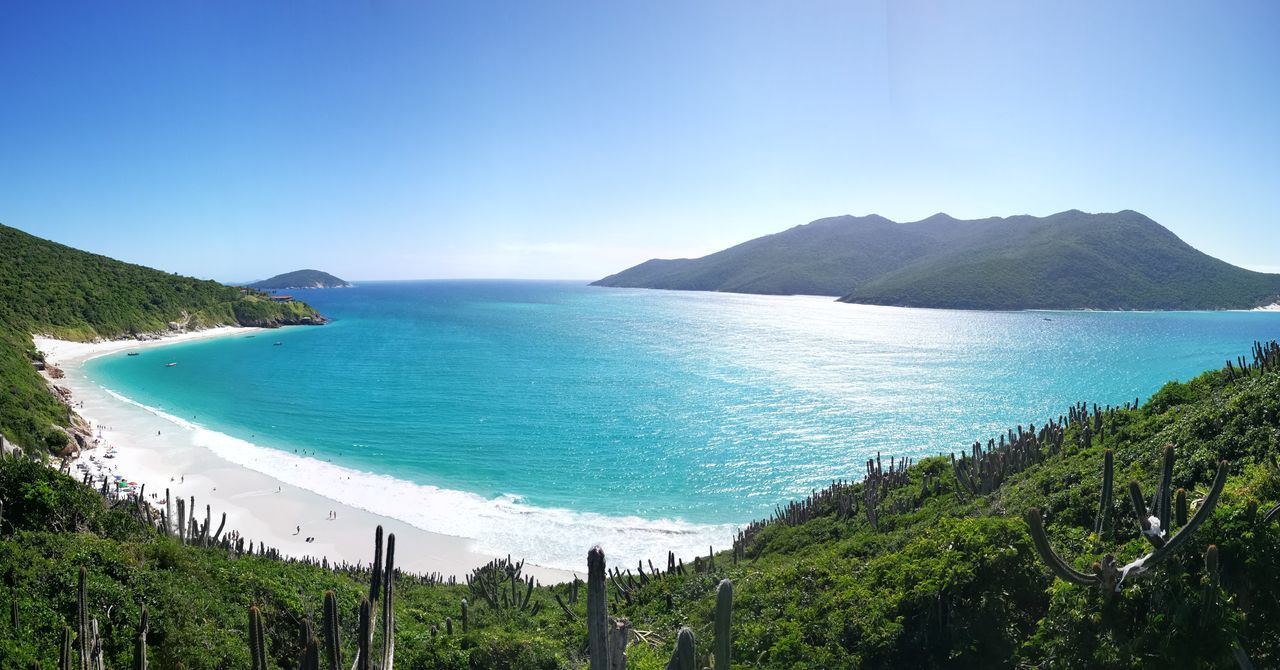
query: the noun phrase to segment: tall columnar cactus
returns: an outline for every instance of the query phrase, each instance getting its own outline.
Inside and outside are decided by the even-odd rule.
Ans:
[[[180,498],[177,500],[178,516],[178,531],[179,539],[182,544],[186,544],[186,504],[184,499]]]
[[[85,567],[81,565],[78,575],[77,598],[77,617],[78,629],[77,636],[78,652],[81,670],[90,670],[91,644],[87,599],[87,573]]]
[[[1176,493],[1175,498],[1175,521],[1179,528],[1186,525],[1188,518],[1188,503],[1185,489],[1179,488]]]
[[[633,633],[633,628],[626,618],[610,619],[610,624],[607,644],[608,648],[607,656],[608,662],[608,670],[626,670],[627,657],[626,650]]]
[[[1270,509],[1267,513],[1262,516],[1261,525],[1265,526],[1278,517],[1280,517],[1280,503]]]
[[[589,670],[608,670],[607,657],[607,618],[608,614],[605,578],[606,569],[604,552],[600,546],[594,546],[588,553],[587,621],[588,637]]]
[[[1097,537],[1101,538],[1108,520],[1112,504],[1113,486],[1113,450],[1107,449],[1104,453],[1104,473],[1098,512],[1095,518],[1094,533]]]
[[[460,610],[462,631],[465,635],[469,630],[469,607],[467,599],[463,598],[461,602]]]
[[[731,580],[725,579],[719,583],[717,590],[717,597],[714,629],[715,633],[714,650],[715,670],[728,670],[730,666],[732,640],[731,639],[731,627],[733,600],[733,586]]]
[[[697,670],[695,656],[695,641],[692,629],[683,626],[678,632],[676,645],[666,670]]]
[[[1167,524],[1159,522],[1158,517],[1150,516],[1142,501],[1140,488],[1135,482],[1130,484],[1130,491],[1135,503],[1135,511],[1144,535],[1153,546],[1153,551],[1123,566],[1118,565],[1115,557],[1109,554],[1093,564],[1090,572],[1084,573],[1075,569],[1054,553],[1048,540],[1040,510],[1035,508],[1029,509],[1025,515],[1036,550],[1049,568],[1059,577],[1069,582],[1084,585],[1099,585],[1108,596],[1119,590],[1123,579],[1137,576],[1149,571],[1188,541],[1203,522],[1212,514],[1225,483],[1229,465],[1225,460],[1220,462],[1209,492],[1194,516],[1175,534],[1171,534]],[[1166,467],[1171,467],[1170,461],[1166,459]]]
[[[1137,518],[1139,528],[1143,535],[1157,549],[1163,546],[1171,528],[1171,484],[1174,461],[1174,448],[1171,443],[1164,448],[1161,481],[1152,501],[1150,510],[1145,505],[1140,486],[1136,481],[1131,481],[1129,485],[1130,498]]]
[[[173,512],[172,507],[172,499],[170,494],[170,490],[166,487],[165,498],[165,511],[163,519],[164,521],[164,531],[166,536],[172,536],[173,532],[172,527]]]
[[[249,608],[249,640],[251,656],[251,670],[267,670],[265,640],[260,610],[255,604]]]
[[[147,648],[148,616],[147,609],[144,603],[141,607],[140,619],[135,648],[134,661],[134,670],[147,670],[148,665],[147,660]]]
[[[359,621],[357,639],[357,654],[355,670],[371,670],[370,654],[372,627],[370,619],[371,615],[371,604],[367,598],[362,598],[359,610]]]
[[[324,655],[330,670],[341,670],[342,660],[339,630],[339,611],[336,596],[333,590],[327,590],[324,595],[323,603],[322,628]]]
[[[1219,568],[1219,552],[1216,545],[1209,545],[1205,555],[1205,569],[1203,589],[1203,600],[1205,615],[1208,616],[1217,606],[1218,587],[1220,579]]]
[[[69,626],[64,625],[64,631],[60,649],[59,666],[59,670],[73,670],[72,645],[72,632]]]
[[[375,548],[374,561],[372,565],[371,585],[368,598],[371,602],[376,603],[381,591],[381,578],[383,543],[383,529],[381,525],[377,525],[375,532]]]
[[[387,538],[383,584],[382,605],[383,609],[382,616],[383,647],[381,670],[390,670],[394,665],[394,653],[395,649],[394,640],[395,627],[394,622],[393,595],[395,544],[395,534],[391,533]]]

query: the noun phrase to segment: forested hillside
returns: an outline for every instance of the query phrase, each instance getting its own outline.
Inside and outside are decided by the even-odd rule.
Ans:
[[[9,614],[0,628],[0,656],[16,667],[55,663],[64,645],[71,660],[78,658],[75,631],[95,618],[107,667],[134,667],[143,652],[157,668],[327,668],[331,648],[349,665],[360,649],[384,667],[385,640],[394,640],[394,668],[583,668],[626,643],[626,668],[708,668],[717,654],[716,668],[1204,668],[1280,666],[1280,347],[1274,345],[1187,383],[1169,383],[1142,406],[1074,406],[1038,426],[1017,427],[956,457],[933,457],[910,465],[884,455],[868,463],[863,482],[841,481],[744,529],[732,550],[655,565],[609,564],[609,552],[582,563],[587,584],[539,585],[523,582],[514,565],[499,563],[476,571],[469,586],[391,571],[390,583],[369,567],[336,569],[285,561],[217,527],[217,516],[164,516],[129,499],[108,504],[92,489],[39,465],[10,458],[0,461],[0,556]],[[389,537],[372,556],[375,567],[392,564],[395,549]],[[1131,567],[1121,579],[1109,566],[1110,555]],[[627,623],[607,624],[604,610]],[[369,639],[356,631],[368,619]]]
[[[10,227],[0,226],[0,384],[0,433],[31,449],[65,444],[66,436],[51,426],[68,424],[67,411],[49,393],[33,366],[36,355],[29,336],[34,333],[79,341],[136,336],[225,325],[273,326],[322,323],[323,318],[302,302],[276,302],[259,292],[168,273],[91,254],[36,237]]]
[[[845,302],[920,307],[999,310],[1032,309],[1181,310],[1248,309],[1280,301],[1280,275],[1255,272],[1234,266],[1200,252],[1148,217],[1130,210],[1096,215],[1073,210],[1046,217],[1018,216],[961,221],[941,213],[917,222],[899,224],[879,216],[827,218],[757,239],[697,259],[651,260],[595,282],[599,286],[838,296]]]

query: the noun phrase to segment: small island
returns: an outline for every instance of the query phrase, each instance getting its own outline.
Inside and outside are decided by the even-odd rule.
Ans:
[[[329,273],[312,269],[303,269],[274,276],[268,279],[248,284],[249,288],[264,290],[276,290],[310,288],[342,288],[351,287],[350,283]]]

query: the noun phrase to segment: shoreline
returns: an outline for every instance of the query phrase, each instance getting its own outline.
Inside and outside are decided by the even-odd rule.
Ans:
[[[476,540],[424,530],[404,521],[351,506],[222,457],[201,439],[204,428],[127,399],[101,386],[84,374],[83,364],[98,357],[141,349],[229,336],[256,334],[270,329],[228,326],[147,340],[113,340],[94,343],[71,342],[35,335],[35,347],[46,355],[47,362],[62,369],[64,378],[49,381],[71,391],[70,407],[89,424],[98,444],[71,461],[72,477],[83,478],[80,462],[94,472],[120,476],[145,487],[148,495],[162,496],[166,487],[174,497],[195,497],[196,510],[209,504],[215,523],[225,511],[228,530],[238,531],[246,540],[261,541],[290,557],[325,557],[331,562],[368,563],[374,527],[382,524],[385,533],[395,533],[404,553],[399,567],[410,572],[457,577],[459,581],[472,570],[499,556],[479,549]],[[524,571],[547,584],[573,579],[574,571],[528,564]]]

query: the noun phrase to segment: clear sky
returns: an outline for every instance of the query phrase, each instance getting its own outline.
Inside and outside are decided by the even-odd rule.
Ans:
[[[853,2],[657,1],[253,2],[7,2],[0,4],[0,223],[113,257],[198,276],[240,281],[311,266],[353,279],[460,277],[595,278],[652,257],[695,256],[824,216],[878,213],[903,222],[943,211],[959,217],[1137,209],[1213,256],[1253,268],[1280,271],[1280,2]]]

